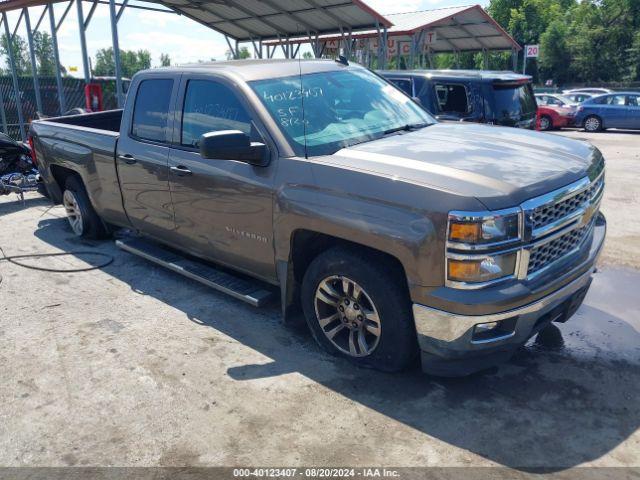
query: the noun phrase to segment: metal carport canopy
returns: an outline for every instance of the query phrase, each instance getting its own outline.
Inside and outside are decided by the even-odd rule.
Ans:
[[[429,48],[433,53],[442,52],[496,50],[521,50],[520,46],[479,4],[470,6],[452,7],[430,10],[386,15],[385,18],[393,24],[387,31],[388,38],[396,38],[401,41],[409,41],[415,35],[423,31],[427,32],[431,31],[436,33],[435,40],[429,44]],[[373,30],[358,32],[353,34],[352,39],[372,38],[379,36],[381,32]],[[323,42],[343,39],[338,35],[322,35],[319,40]],[[290,38],[289,43],[304,43],[309,41],[307,37]],[[267,46],[287,42],[283,38],[278,41],[266,41]]]
[[[368,6],[361,0],[152,0],[166,6],[177,12],[186,16],[239,42],[285,38],[289,36],[316,35],[346,31],[359,30],[391,26],[391,22]]]

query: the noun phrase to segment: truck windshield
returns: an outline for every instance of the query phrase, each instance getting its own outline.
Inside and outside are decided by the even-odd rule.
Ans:
[[[252,87],[289,141],[298,156],[328,155],[348,146],[379,138],[394,131],[410,130],[436,123],[432,117],[403,93],[375,75],[363,69],[321,72],[249,82]]]
[[[495,111],[497,115],[498,119],[503,118],[517,119],[523,116],[527,116],[535,114],[537,106],[531,85],[528,83],[521,85],[502,85],[498,84],[494,85]]]

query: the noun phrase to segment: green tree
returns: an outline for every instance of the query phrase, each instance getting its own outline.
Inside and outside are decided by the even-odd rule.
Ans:
[[[120,50],[120,60],[122,76],[130,78],[139,71],[150,68],[151,64],[151,53],[147,50],[140,50],[136,51],[126,50]],[[97,76],[111,76],[115,75],[115,62],[113,52],[113,47],[99,49],[96,54],[93,71],[93,74]]]
[[[25,75],[30,74],[30,60],[28,46],[27,42],[20,36],[17,35],[11,39],[11,50],[13,53],[16,71],[18,75]],[[9,51],[7,37],[5,33],[0,38],[0,53],[7,58]],[[7,72],[10,72],[9,62],[7,59]]]
[[[314,56],[312,52],[307,51],[303,53],[302,58],[305,59],[310,59],[314,58]]]
[[[170,54],[162,53],[160,56],[160,62],[162,67],[167,67],[171,65],[171,59],[169,55]]]
[[[568,47],[567,38],[567,28],[566,23],[560,20],[554,20],[548,27],[544,33],[540,36],[540,56],[539,63],[540,67],[541,79],[553,79],[556,84],[563,84],[571,79],[570,71],[571,57]]]
[[[36,57],[37,69],[39,75],[47,76],[51,76],[55,75],[55,61],[53,44],[51,36],[46,32],[37,31],[33,34],[34,48],[34,52]],[[61,68],[63,72],[67,71],[63,68]]]
[[[238,59],[247,59],[252,58],[251,54],[248,48],[249,47],[244,46],[239,49],[238,55]],[[226,56],[227,60],[231,60],[235,57],[233,57],[233,54],[229,49],[226,53]]]

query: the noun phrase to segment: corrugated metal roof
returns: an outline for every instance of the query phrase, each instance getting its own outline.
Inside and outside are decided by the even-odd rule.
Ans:
[[[435,32],[435,41],[429,44],[431,51],[436,52],[491,50],[500,50],[521,49],[517,42],[479,5],[450,7],[433,10],[394,14],[389,14],[385,16],[393,25],[388,30],[389,39],[397,39],[401,41],[409,41],[408,37],[421,31],[430,32]],[[370,38],[379,36],[375,29],[354,34],[352,38]],[[341,36],[335,34],[322,36],[319,40],[340,40]],[[294,40],[295,44],[309,41],[301,37]],[[281,43],[277,41],[266,44]]]
[[[238,41],[274,39],[288,36],[317,35],[344,31],[370,29],[375,28],[377,21],[380,25],[391,26],[389,21],[369,7],[361,0],[152,0],[164,5]]]

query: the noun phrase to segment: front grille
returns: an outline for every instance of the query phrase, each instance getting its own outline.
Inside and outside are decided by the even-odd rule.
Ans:
[[[530,275],[536,272],[557,260],[563,257],[573,250],[577,248],[587,236],[590,232],[593,225],[593,221],[586,226],[573,230],[553,240],[538,247],[535,247],[530,250],[529,264],[527,274]]]
[[[570,215],[576,211],[590,200],[596,196],[604,181],[604,177],[601,176],[597,181],[593,183],[586,189],[567,199],[555,204],[548,204],[535,208],[531,213],[532,226],[534,230],[543,227]]]

